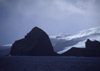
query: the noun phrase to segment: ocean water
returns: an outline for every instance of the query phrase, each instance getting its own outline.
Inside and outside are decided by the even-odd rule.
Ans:
[[[63,56],[1,56],[0,59],[0,71],[100,71],[100,58],[88,57],[79,57]]]

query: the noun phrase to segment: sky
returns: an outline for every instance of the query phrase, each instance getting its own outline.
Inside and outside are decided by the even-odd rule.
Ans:
[[[5,44],[13,43],[14,41],[24,37],[33,27],[37,26],[43,29],[49,35],[67,34],[72,34],[88,28],[100,26],[100,0],[0,0],[0,45]]]

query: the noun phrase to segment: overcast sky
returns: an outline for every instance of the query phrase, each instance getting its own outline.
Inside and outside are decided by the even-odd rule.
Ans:
[[[66,34],[72,34],[80,31],[84,29],[87,29],[93,27],[99,26],[100,22],[100,0],[0,0],[0,44],[4,44],[13,43],[16,39],[20,39],[20,38],[24,37],[24,35],[30,31],[34,26],[37,26],[41,28],[46,31],[49,35]]]

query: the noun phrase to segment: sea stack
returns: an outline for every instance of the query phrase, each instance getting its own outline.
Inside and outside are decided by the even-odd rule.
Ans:
[[[52,56],[57,54],[54,52],[54,51],[51,43],[48,35],[41,29],[37,27],[34,28],[22,39],[15,41],[16,42],[12,45],[10,55],[15,56]]]

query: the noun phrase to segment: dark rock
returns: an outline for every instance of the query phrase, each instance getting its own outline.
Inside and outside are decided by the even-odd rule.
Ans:
[[[77,48],[73,47],[73,48],[66,52],[61,55],[64,56],[78,56],[91,57],[100,57],[100,50],[95,49],[83,48]]]
[[[100,42],[96,41],[92,41],[88,39],[85,44],[86,46],[86,48],[76,48],[74,47],[72,48],[68,51],[62,54],[64,56],[78,56],[91,57],[100,57]]]
[[[84,56],[82,55],[84,51],[83,50],[85,49],[81,48],[76,48],[74,47],[72,48],[66,52],[61,55],[66,56]]]
[[[15,42],[12,46],[10,54],[13,56],[49,56],[56,55],[56,54],[53,50],[53,49],[52,45],[48,36],[44,31],[37,27],[33,28],[25,37],[25,38],[15,41]]]
[[[85,44],[86,48],[89,48],[100,49],[100,42],[95,40],[96,41],[92,41],[88,39]]]

